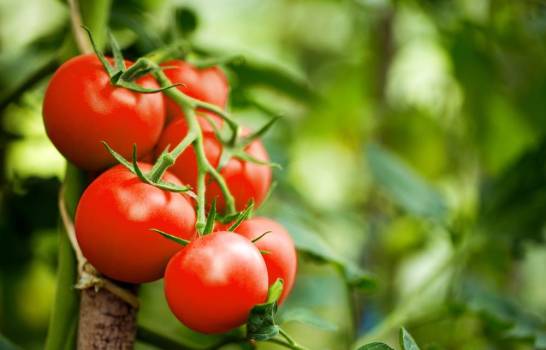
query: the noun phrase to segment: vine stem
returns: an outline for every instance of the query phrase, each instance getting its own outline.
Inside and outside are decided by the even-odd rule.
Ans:
[[[83,22],[80,13],[79,4],[78,0],[68,0],[69,10],[71,22],[72,31],[74,36],[75,41],[79,51],[84,54],[92,53],[93,49],[91,44],[85,33],[81,29]]]
[[[203,134],[195,113],[195,108],[202,108],[218,114],[233,128],[234,137],[236,137],[239,128],[238,124],[234,121],[220,108],[190,97],[183,93],[178,89],[169,88],[163,91],[165,95],[173,100],[183,110],[185,119],[188,126],[188,133],[180,143],[171,151],[163,152],[154,166],[150,174],[151,181],[160,179],[162,175],[176,160],[179,155],[192,143],[196,154],[198,170],[197,183],[197,217],[196,228],[201,234],[206,224],[205,204],[206,198],[206,178],[207,172],[217,182],[221,190],[226,205],[227,215],[234,214],[236,211],[234,198],[229,189],[225,180],[214,166],[209,161],[206,156],[203,141]],[[145,57],[140,59],[123,74],[129,76],[142,69],[153,69],[153,74],[161,88],[172,86],[172,83],[160,68],[157,63]]]
[[[293,340],[293,339],[289,337],[290,338],[292,342],[274,338],[270,339],[266,341],[272,343],[291,349],[296,350],[308,350],[308,349],[300,345],[294,341]],[[285,339],[289,339],[287,338],[281,333]]]

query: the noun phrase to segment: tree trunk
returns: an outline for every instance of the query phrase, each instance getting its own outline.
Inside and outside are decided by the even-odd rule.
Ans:
[[[91,287],[82,291],[81,296],[79,326],[77,345],[78,350],[113,349],[133,349],[134,342],[136,331],[136,316],[137,310],[129,304],[107,290],[103,288],[96,291]]]

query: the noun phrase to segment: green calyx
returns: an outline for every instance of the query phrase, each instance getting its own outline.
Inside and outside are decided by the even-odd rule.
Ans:
[[[234,215],[228,215],[223,217],[221,221],[225,223],[232,223],[228,229],[228,231],[232,231],[233,232],[243,221],[251,217],[253,213],[254,207],[254,201],[251,199],[244,210]]]
[[[189,241],[176,236],[163,231],[155,228],[151,228],[150,231],[154,232],[159,234],[165,238],[170,240],[183,246],[185,246],[189,244],[191,242]]]
[[[231,130],[231,134],[227,139],[209,118],[209,122],[213,129],[217,139],[223,144],[222,151],[217,169],[221,170],[232,157],[253,163],[278,168],[282,168],[279,164],[258,159],[246,152],[246,148],[253,142],[262,137],[281,117],[274,117],[263,126],[249,135],[242,137],[239,135],[240,131],[240,126],[230,118],[228,124]]]
[[[275,318],[278,305],[278,300],[282,293],[283,287],[283,283],[282,279],[277,279],[270,287],[268,291],[268,296],[265,303],[255,305],[250,312],[247,324],[247,338],[260,341],[267,340],[279,335],[280,331],[280,327],[277,324]]]
[[[169,192],[185,192],[191,196],[196,196],[191,191],[190,186],[181,186],[165,181],[160,178],[166,169],[155,167],[148,173],[146,174],[142,171],[138,165],[137,158],[137,146],[133,144],[133,153],[131,162],[127,161],[125,158],[110,147],[107,142],[103,141],[102,142],[109,153],[122,165],[140,178],[143,182]]]
[[[135,83],[134,80],[147,74],[151,73],[159,68],[155,66],[146,65],[146,61],[142,62],[138,61],[128,69],[125,65],[125,61],[121,51],[121,49],[117,41],[110,31],[108,33],[114,62],[113,66],[98,47],[95,42],[89,28],[82,26],[83,29],[87,32],[94,51],[105,70],[109,76],[111,83],[115,86],[122,87],[140,93],[157,93],[173,87],[181,85],[182,84],[174,84],[154,89],[146,88]]]
[[[206,235],[211,233],[213,231],[217,215],[216,206],[216,199],[214,199],[211,204],[211,206],[208,214],[206,223],[202,232],[202,235]]]

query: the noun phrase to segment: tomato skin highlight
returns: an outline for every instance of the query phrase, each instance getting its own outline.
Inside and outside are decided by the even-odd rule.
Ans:
[[[233,157],[220,171],[234,197],[237,211],[243,210],[252,198],[256,208],[262,203],[266,196],[271,185],[272,173],[271,168],[267,165],[263,165],[241,160]],[[180,156],[169,170],[178,177],[184,183],[196,188],[197,180],[197,161],[194,149],[190,145]],[[171,150],[184,138],[188,131],[188,127],[184,119],[178,119],[167,126],[160,139],[156,151],[156,158],[168,145]],[[217,167],[219,163],[223,145],[216,138],[215,133],[208,131],[203,131],[203,139],[205,154],[212,166]],[[207,186],[206,197],[208,206],[216,197],[218,210],[222,212],[225,208],[225,202],[220,188],[216,182],[210,181]],[[246,152],[259,160],[268,161],[269,157],[261,141],[257,140],[247,146]]]
[[[203,333],[223,333],[246,323],[250,311],[254,305],[264,302],[267,298],[268,286],[267,270],[260,252],[253,244],[240,235],[231,232],[219,231],[199,238],[193,241],[181,250],[170,260],[165,273],[165,295],[171,310],[182,323],[193,330]]]
[[[179,83],[184,84],[177,87],[180,91],[189,96],[199,100],[213,104],[223,109],[226,105],[229,93],[229,87],[227,78],[221,69],[217,66],[200,69],[185,61],[181,60],[169,60],[160,65],[168,68],[164,68],[164,73],[172,83]],[[166,98],[167,121],[171,121],[180,118],[184,118],[184,113],[176,103],[170,99]],[[222,126],[223,120],[211,112],[198,110],[200,114],[208,116],[218,127]],[[200,117],[199,121],[203,129],[208,130],[213,130],[206,119]]]
[[[43,108],[43,118],[47,135],[60,153],[77,166],[86,170],[100,170],[116,163],[100,141],[105,141],[120,154],[127,158],[131,157],[133,144],[137,144],[138,156],[143,155],[151,151],[159,138],[165,119],[164,101],[161,93],[144,94],[113,86],[110,82],[109,77],[97,57],[93,54],[76,56],[64,63],[55,73],[50,81],[45,94]],[[146,76],[134,81],[140,85],[147,88],[159,88],[152,76]],[[130,66],[132,62],[126,61],[126,65]]]
[[[284,227],[277,222],[271,219],[263,217],[254,217],[241,223],[234,231],[252,241],[267,231],[271,231],[254,243],[258,249],[269,252],[269,254],[264,254],[263,257],[267,267],[270,285],[274,283],[278,278],[283,278],[283,291],[279,301],[279,305],[283,302],[292,290],[297,272],[297,255],[295,245],[293,239]]]
[[[153,281],[162,277],[166,265],[171,257],[182,247],[178,244],[173,242],[150,230],[156,228],[188,240],[195,238],[195,229],[196,213],[190,201],[184,194],[167,192],[145,183],[123,166],[119,165],[106,171],[92,182],[84,192],[78,204],[75,220],[76,236],[83,254],[98,271],[113,279],[130,283],[141,283]],[[163,176],[164,180],[180,185],[179,181],[174,175],[167,173]],[[140,168],[144,171],[149,171],[152,165],[140,163]]]

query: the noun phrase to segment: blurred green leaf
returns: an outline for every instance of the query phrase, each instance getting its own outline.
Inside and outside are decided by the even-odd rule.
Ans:
[[[175,15],[175,22],[182,35],[186,36],[194,32],[197,28],[199,24],[199,20],[195,12],[190,8],[186,7],[176,8]]]
[[[15,345],[1,334],[0,335],[0,349],[5,350],[20,350],[20,348]]]
[[[19,96],[44,79],[55,70],[58,64],[56,60],[56,55],[52,50],[40,49],[30,49],[18,55],[10,54],[0,54],[0,69],[3,73],[0,77],[0,110],[7,106],[10,102],[14,102]]]
[[[386,344],[378,342],[374,342],[374,343],[367,344],[359,348],[358,350],[395,350]]]
[[[311,102],[317,98],[316,92],[312,88],[309,82],[284,68],[282,66],[261,62],[245,55],[243,63],[238,62],[228,64],[228,67],[237,75],[237,80],[233,88],[233,94],[244,100],[248,95],[241,92],[252,87],[261,86],[271,88],[277,92],[292,98],[305,102]],[[248,104],[252,101],[246,101]]]
[[[485,288],[477,281],[468,278],[460,287],[457,293],[457,300],[469,310],[476,313],[481,316],[485,323],[502,339],[527,340],[532,340],[536,349],[546,349],[546,322],[539,317],[524,310],[510,299],[493,292]]]
[[[370,144],[367,148],[367,154],[369,166],[372,173],[377,184],[387,192],[397,204],[412,214],[440,221],[444,219],[447,213],[447,208],[442,196],[412,169],[396,156],[377,144]]]
[[[328,321],[321,318],[317,314],[310,310],[305,308],[294,308],[283,312],[281,318],[281,322],[291,322],[295,321],[310,325],[321,330],[334,331],[338,328],[336,325]]]
[[[344,257],[333,251],[331,247],[317,234],[300,223],[286,221],[282,223],[287,227],[293,238],[297,249],[313,258],[323,262],[328,262],[333,264],[340,268],[344,275],[347,282],[350,286],[365,289],[372,289],[376,287],[376,282],[373,276],[369,273],[363,270],[354,263]]]
[[[544,242],[543,228],[546,222],[546,166],[546,138],[537,146],[525,153],[502,173],[483,189],[481,199],[481,221],[491,235],[503,237],[512,242],[515,249],[519,251],[522,242],[529,241]]]
[[[179,322],[170,310],[164,295],[163,281],[153,282],[142,285],[139,291],[139,297],[141,301],[141,305],[138,316],[138,325],[144,331],[143,336],[155,339],[164,338],[173,342],[179,343],[189,348],[214,348],[225,339],[225,337],[231,335],[208,335],[192,331]]]

